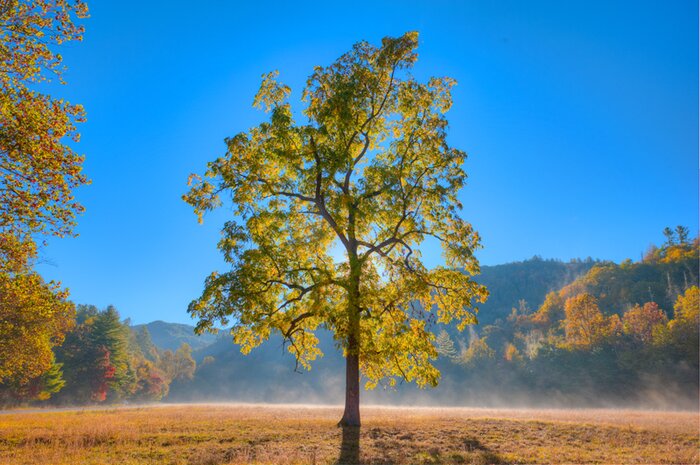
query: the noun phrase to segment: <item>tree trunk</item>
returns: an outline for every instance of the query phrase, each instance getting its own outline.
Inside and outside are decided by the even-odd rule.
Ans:
[[[345,410],[342,418],[339,423],[339,426],[345,426],[360,427],[360,413],[359,409],[360,397],[359,372],[360,340],[360,310],[359,306],[360,296],[360,266],[354,249],[350,256],[350,279],[351,285],[349,294],[348,311],[348,335],[346,355],[346,387]]]
[[[339,426],[360,426],[360,409],[359,411],[360,399],[359,372],[359,357],[357,351],[352,351],[349,343],[348,352],[346,358],[346,385],[345,408],[343,416],[339,423]],[[352,345],[356,346],[356,342]]]

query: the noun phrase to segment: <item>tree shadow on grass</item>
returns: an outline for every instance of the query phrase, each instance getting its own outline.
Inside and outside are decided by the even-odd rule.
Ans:
[[[383,454],[369,459],[372,464],[383,465],[406,464],[463,464],[486,465],[507,465],[506,461],[475,438],[471,436],[454,437],[446,451],[435,447],[426,447],[426,438],[416,438],[417,442],[409,440],[414,436],[409,432],[397,433],[374,428],[369,430],[369,439],[381,439],[384,443]],[[343,427],[339,456],[334,465],[362,465],[360,458],[360,427]]]
[[[360,427],[352,426],[342,426],[342,438],[339,457],[335,465],[356,465],[360,464]]]

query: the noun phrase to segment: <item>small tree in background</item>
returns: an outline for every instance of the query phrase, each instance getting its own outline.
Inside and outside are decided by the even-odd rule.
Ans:
[[[589,294],[581,294],[567,299],[565,305],[565,320],[563,321],[566,338],[566,344],[572,348],[588,348],[600,342],[605,336],[609,327],[605,318],[598,307],[597,299]]]
[[[682,225],[678,225],[675,229],[676,235],[678,239],[678,243],[681,245],[685,245],[688,244],[689,234],[689,228],[686,228],[688,227]]]
[[[108,382],[111,394],[117,398],[122,398],[128,395],[131,385],[135,380],[129,366],[128,342],[130,330],[128,326],[122,323],[120,316],[116,308],[110,305],[95,316],[89,335],[89,347],[99,352],[104,352],[108,353],[109,364],[114,370],[110,377]]]
[[[623,314],[622,323],[624,333],[630,335],[635,339],[645,344],[651,343],[653,338],[654,328],[659,325],[663,325],[667,324],[668,320],[665,313],[653,302],[647,302],[643,306],[637,305]]]
[[[492,359],[495,357],[495,351],[489,346],[485,337],[479,337],[476,333],[470,336],[469,346],[463,347],[459,355],[459,362],[469,367],[473,367]]]
[[[192,356],[192,349],[188,344],[184,343],[175,351],[167,350],[160,355],[159,368],[163,372],[168,383],[177,380],[188,380],[193,378],[196,368],[196,363]]]
[[[115,374],[117,370],[111,361],[109,350],[105,346],[100,346],[94,355],[95,357],[91,372],[91,376],[88,380],[90,384],[92,396],[92,400],[99,402],[105,401],[109,392],[111,386],[115,385]]]
[[[169,386],[164,374],[150,361],[145,358],[134,360],[134,368],[136,375],[136,386],[134,390],[132,398],[142,401],[156,401],[161,399],[167,394]]]
[[[665,247],[670,247],[676,244],[676,232],[672,229],[669,227],[667,227],[663,229],[663,234],[666,239],[666,241],[664,244]]]
[[[441,356],[445,357],[451,360],[455,359],[457,357],[458,353],[453,341],[446,330],[442,330],[438,333],[435,344],[437,349],[437,353]]]
[[[446,113],[452,104],[451,89],[455,82],[448,78],[433,78],[422,84],[406,72],[416,63],[417,32],[384,39],[380,48],[362,41],[328,67],[316,67],[304,90],[304,122],[296,122],[287,99],[291,89],[276,80],[277,73],[266,74],[253,104],[271,114],[268,121],[226,140],[227,153],[209,164],[205,177],[191,176],[192,189],[184,197],[199,216],[223,204],[221,197],[232,200],[236,216],[226,223],[219,246],[232,269],[224,274],[214,273],[207,278],[202,296],[191,304],[188,311],[199,319],[198,332],[233,323],[232,336],[246,354],[276,332],[283,336],[300,365],[306,367],[321,354],[315,332],[320,326],[332,331],[346,358],[346,402],[341,425],[359,425],[360,370],[371,388],[384,378],[392,385],[399,378],[434,387],[440,374],[430,361],[438,356],[429,324],[456,322],[459,329],[476,322],[474,305],[485,300],[488,292],[469,277],[480,270],[473,253],[481,241],[476,231],[457,214],[461,206],[456,196],[467,178],[463,166],[467,154],[448,145]],[[441,243],[446,265],[428,269],[421,260],[420,244],[428,237]],[[344,252],[340,262],[330,253],[336,245]]]

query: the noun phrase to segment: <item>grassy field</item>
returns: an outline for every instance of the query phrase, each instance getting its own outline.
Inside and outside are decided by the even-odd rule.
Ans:
[[[336,407],[209,405],[198,404],[97,410],[0,413],[0,464],[121,464],[181,464],[204,465],[233,464],[326,464],[357,463],[370,464],[462,464],[504,464],[508,463],[567,464],[599,463],[694,464],[699,463],[698,413],[601,410],[516,410],[455,408],[441,409],[371,407],[363,408],[362,429],[341,429],[335,426],[342,412]]]

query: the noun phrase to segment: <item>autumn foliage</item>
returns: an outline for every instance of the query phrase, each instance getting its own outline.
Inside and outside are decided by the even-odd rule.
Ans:
[[[593,296],[586,294],[581,295],[567,299],[565,306],[565,318],[563,323],[565,330],[566,343],[571,347],[576,348],[583,348],[590,347],[597,343],[605,337],[608,326],[605,319],[598,306],[597,301]]]
[[[0,383],[11,381],[20,384],[26,383],[50,369],[53,364],[53,347],[63,342],[65,332],[73,326],[74,305],[66,300],[67,294],[51,284],[47,284],[36,274],[9,275],[5,273],[0,273],[0,356]]]
[[[152,401],[159,400],[167,395],[170,384],[175,381],[187,381],[193,376],[196,366],[189,346],[184,345],[174,352],[154,349],[146,328],[136,332],[129,326],[128,321],[122,321],[114,306],[101,310],[93,306],[80,305],[77,310],[77,326],[68,333],[64,344],[56,350],[58,361],[62,363],[66,387],[54,397],[60,403],[117,402],[127,400]]]
[[[32,262],[37,256],[37,242],[49,236],[63,236],[72,234],[76,216],[84,210],[74,199],[74,189],[88,182],[82,171],[83,157],[74,151],[71,144],[79,139],[75,125],[85,119],[82,107],[40,92],[38,84],[55,79],[61,80],[63,69],[61,56],[55,49],[66,41],[81,40],[84,28],[75,21],[87,16],[87,6],[80,1],[56,0],[11,0],[0,3],[0,342],[0,382],[30,393],[29,386],[50,370],[60,371],[53,362],[52,348],[60,344],[73,323],[74,307],[67,299],[67,292],[57,283],[45,283],[32,269]]]
[[[83,157],[77,154],[67,141],[77,141],[79,137],[74,124],[84,121],[84,111],[80,105],[74,105],[35,90],[36,84],[54,79],[60,79],[63,71],[62,58],[56,51],[57,46],[66,42],[82,39],[83,27],[74,21],[87,16],[87,6],[80,1],[56,0],[21,0],[3,2],[0,14],[1,46],[0,65],[0,262],[5,270],[15,271],[25,265],[27,260],[35,256],[34,237],[38,234],[62,236],[72,233],[75,218],[84,208],[74,200],[73,189],[88,182],[82,171]]]

